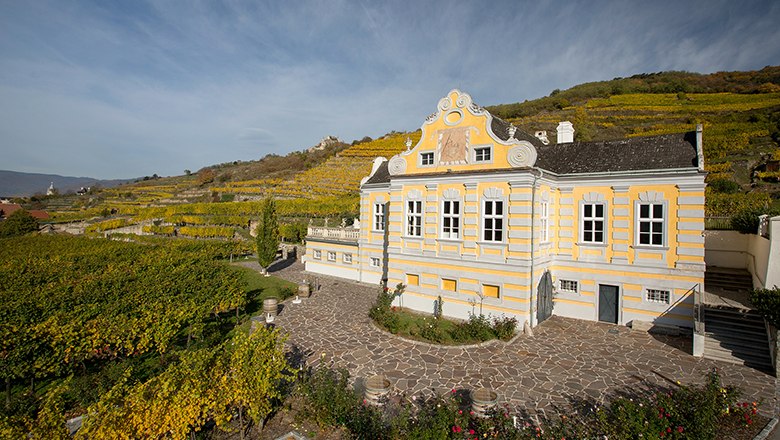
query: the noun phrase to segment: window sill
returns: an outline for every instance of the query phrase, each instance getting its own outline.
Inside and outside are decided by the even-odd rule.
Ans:
[[[458,244],[463,242],[463,240],[459,238],[438,238],[437,240],[440,242],[450,243],[454,244]]]
[[[609,246],[609,244],[607,243],[603,243],[583,242],[576,242],[577,246],[584,247],[600,247],[605,248]]]
[[[506,242],[500,241],[477,241],[476,243],[481,246],[488,247],[501,247],[506,245]]]
[[[648,251],[646,250],[664,251],[668,251],[670,247],[666,246],[642,245],[633,245],[632,248],[639,250]]]

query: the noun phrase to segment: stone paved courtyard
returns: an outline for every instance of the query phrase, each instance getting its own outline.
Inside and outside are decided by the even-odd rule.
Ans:
[[[474,347],[436,346],[402,339],[376,328],[367,315],[378,291],[376,286],[303,272],[303,264],[297,262],[273,274],[297,283],[303,280],[320,283],[320,289],[299,305],[286,301],[275,324],[289,335],[288,345],[302,349],[309,365],[315,365],[323,360],[348,369],[357,382],[376,373],[385,373],[397,391],[411,393],[433,389],[442,393],[454,388],[463,389],[489,387],[498,391],[501,400],[513,406],[516,411],[530,413],[543,412],[554,407],[569,408],[572,402],[582,399],[601,402],[617,394],[633,395],[644,390],[674,387],[677,380],[683,383],[701,383],[707,372],[717,367],[725,383],[741,387],[747,400],[763,400],[763,411],[766,415],[777,414],[777,382],[774,377],[750,368],[691,356],[689,338],[664,338],[625,327],[558,317],[554,316],[535,328],[533,338],[522,334],[509,343],[494,341]]]

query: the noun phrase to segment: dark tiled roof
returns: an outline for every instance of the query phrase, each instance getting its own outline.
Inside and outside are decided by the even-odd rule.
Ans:
[[[388,166],[389,161],[384,161],[379,167],[376,171],[373,176],[366,181],[365,184],[386,183],[390,181],[390,176]]]
[[[559,174],[593,173],[684,168],[697,167],[696,132],[682,133],[599,142],[577,142],[536,146],[538,154],[535,166]]]
[[[507,141],[509,138],[509,130],[510,124],[502,119],[492,116],[491,129],[496,136],[503,141]],[[543,145],[539,139],[517,128],[514,135],[514,138],[521,141],[527,141],[536,147]]]

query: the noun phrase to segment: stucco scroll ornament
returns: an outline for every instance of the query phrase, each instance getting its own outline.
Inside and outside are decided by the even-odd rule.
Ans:
[[[469,95],[465,93],[461,93],[458,98],[456,102],[457,107],[461,108],[465,108],[469,107],[472,103],[472,99]]]
[[[472,104],[469,107],[469,108],[472,113],[476,115],[480,115],[484,113],[485,112],[484,108],[481,107],[474,103],[470,103]]]
[[[406,160],[398,156],[394,156],[388,163],[388,170],[390,174],[394,176],[404,174],[406,171],[407,165]]]
[[[448,97],[444,97],[439,101],[438,106],[437,106],[440,111],[445,111],[451,108],[452,107],[452,103],[450,98]]]
[[[537,157],[537,153],[534,147],[527,143],[522,143],[509,149],[507,155],[507,161],[514,167],[530,167],[535,164]]]

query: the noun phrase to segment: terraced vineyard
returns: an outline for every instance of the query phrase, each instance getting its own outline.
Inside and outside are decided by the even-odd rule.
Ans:
[[[765,172],[760,174],[756,171],[769,162],[780,160],[780,151],[776,138],[780,129],[780,93],[737,94],[733,93],[629,94],[590,99],[580,104],[525,117],[509,118],[509,121],[527,131],[546,130],[554,143],[556,123],[563,120],[571,120],[575,128],[575,140],[601,140],[692,131],[697,123],[703,124],[705,167],[708,172],[708,182],[728,181],[737,183],[742,187],[730,193],[723,193],[707,189],[707,214],[715,216],[730,215],[739,210],[751,206],[759,207],[780,204],[780,188],[777,184],[778,173]]]
[[[339,196],[357,196],[359,191],[359,181],[369,174],[374,158],[380,156],[388,158],[406,149],[406,139],[410,138],[415,145],[422,133],[418,131],[411,133],[396,133],[368,142],[357,144],[347,148],[320,165],[298,174],[290,180],[272,179],[232,182],[225,185],[212,188],[213,191],[235,195],[242,199],[261,196],[269,194],[279,198],[313,198]]]
[[[765,207],[780,204],[780,173],[766,167],[780,160],[780,85],[780,68],[774,67],[757,72],[732,72],[725,74],[700,75],[677,72],[645,75],[577,86],[534,101],[488,107],[489,111],[528,132],[546,130],[553,143],[558,122],[569,119],[575,126],[575,140],[602,140],[690,131],[699,123],[703,124],[705,163],[713,189],[707,189],[707,215],[729,215],[749,207]],[[72,196],[52,200],[56,221],[74,220],[110,216],[125,219],[92,226],[90,231],[111,232],[105,226],[154,221],[153,225],[144,224],[144,232],[167,235],[173,231],[199,236],[231,236],[234,231],[246,235],[258,200],[269,195],[275,196],[284,215],[296,222],[306,222],[310,218],[356,216],[360,180],[369,173],[373,159],[379,156],[388,158],[406,149],[407,136],[416,144],[421,136],[420,130],[408,133],[391,133],[379,139],[347,145],[341,143],[319,150],[300,151],[283,156],[270,155],[258,161],[226,163],[209,167],[191,175],[149,180],[102,191],[89,202]],[[649,91],[653,93],[625,93],[632,90]],[[690,91],[713,91],[719,93],[694,93]],[[421,120],[426,111],[420,109]]]

